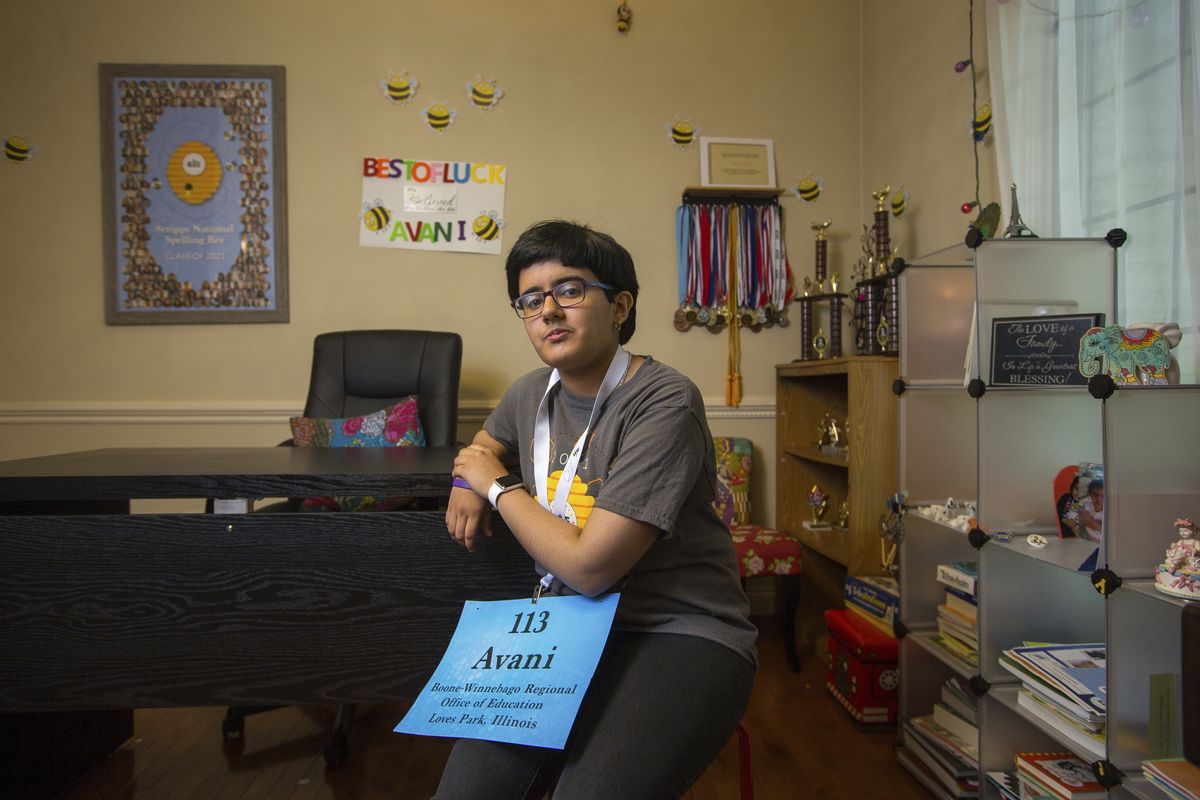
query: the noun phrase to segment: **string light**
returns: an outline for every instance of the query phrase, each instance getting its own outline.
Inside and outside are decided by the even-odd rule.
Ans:
[[[961,209],[962,214],[968,214],[975,208],[979,205],[977,201],[967,201],[962,204]]]
[[[956,62],[953,70],[957,73],[961,73],[965,71],[972,63],[972,59],[966,59]]]

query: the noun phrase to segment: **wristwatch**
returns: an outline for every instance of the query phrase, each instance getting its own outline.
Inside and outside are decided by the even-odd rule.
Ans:
[[[493,482],[488,492],[488,500],[495,509],[499,498],[503,494],[514,489],[525,487],[522,480],[519,476],[507,473],[497,477]]]

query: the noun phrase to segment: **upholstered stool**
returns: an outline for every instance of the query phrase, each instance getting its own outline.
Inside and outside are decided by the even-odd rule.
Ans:
[[[784,607],[783,634],[786,658],[792,671],[799,671],[800,665],[795,640],[795,620],[800,596],[801,549],[799,541],[783,532],[748,523],[750,508],[750,483],[752,444],[747,437],[714,437],[717,466],[717,495],[714,506],[729,527],[737,558],[740,576],[743,580],[763,576],[774,576],[783,589]]]

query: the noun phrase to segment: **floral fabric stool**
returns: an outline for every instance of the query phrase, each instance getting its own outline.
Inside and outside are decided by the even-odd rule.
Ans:
[[[749,496],[752,444],[747,437],[714,437],[717,465],[717,495],[714,506],[730,530],[741,578],[745,580],[763,576],[774,576],[783,587],[785,614],[783,629],[785,652],[791,671],[798,671],[800,666],[795,640],[795,621],[800,592],[801,554],[800,542],[784,532],[749,523],[750,509]]]

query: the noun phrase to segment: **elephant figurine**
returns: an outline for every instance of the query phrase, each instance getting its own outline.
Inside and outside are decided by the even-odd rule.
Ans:
[[[1167,384],[1172,376],[1178,382],[1178,368],[1170,351],[1179,342],[1181,335],[1178,326],[1173,323],[1153,323],[1124,328],[1120,326],[1094,327],[1087,331],[1079,341],[1079,372],[1089,378],[1101,372],[1108,375],[1118,384],[1132,384],[1155,385]]]

